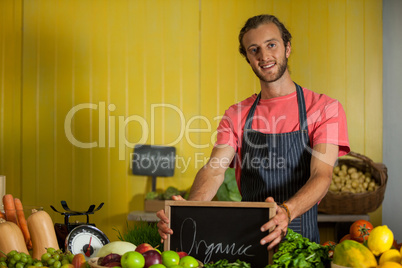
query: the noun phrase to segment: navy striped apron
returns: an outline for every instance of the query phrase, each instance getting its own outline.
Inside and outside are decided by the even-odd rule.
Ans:
[[[257,97],[248,114],[244,128],[241,152],[241,174],[240,181],[242,201],[263,201],[271,195],[278,204],[290,199],[307,181],[310,176],[310,168],[311,154],[307,149],[309,142],[306,107],[302,88],[296,84],[297,97],[300,126],[300,130],[288,133],[270,134],[261,133],[252,129],[252,123],[255,110],[258,103],[261,97],[261,92]],[[319,243],[319,234],[317,222],[317,204],[301,216],[293,220],[289,226],[292,230],[299,233],[313,241]]]

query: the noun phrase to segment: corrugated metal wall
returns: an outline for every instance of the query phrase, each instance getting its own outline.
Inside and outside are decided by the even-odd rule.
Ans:
[[[58,207],[60,200],[66,200],[73,209],[85,209],[91,204],[105,202],[105,207],[90,218],[113,239],[117,239],[112,228],[123,229],[128,211],[143,209],[144,194],[150,190],[150,178],[130,175],[130,155],[134,143],[175,144],[179,160],[174,178],[159,178],[157,186],[163,190],[170,185],[185,189],[190,186],[197,170],[202,166],[211,151],[219,116],[232,104],[245,98],[259,90],[259,83],[244,59],[238,53],[237,35],[244,21],[250,16],[262,13],[274,13],[287,25],[293,36],[290,66],[293,79],[303,86],[339,99],[347,113],[352,150],[368,155],[376,161],[382,161],[382,2],[377,0],[305,1],[175,0],[61,1],[41,0],[17,1],[5,0],[0,2],[1,22],[0,36],[1,74],[1,90],[0,173],[7,175],[7,191],[21,197],[25,204]],[[51,212],[56,222],[62,222],[62,217]]]

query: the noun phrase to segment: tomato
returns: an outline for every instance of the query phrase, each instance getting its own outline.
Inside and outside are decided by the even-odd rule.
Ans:
[[[330,250],[333,250],[335,248],[336,244],[334,241],[327,241],[323,243],[322,246],[326,246],[329,247]]]
[[[322,246],[332,246],[337,244],[333,241],[327,241],[323,243]]]
[[[343,236],[339,242],[340,243],[344,241],[345,240],[352,240],[350,234],[345,234],[347,235]]]
[[[350,229],[350,233],[351,239],[352,239],[358,242],[362,242],[368,239],[370,233],[373,228],[373,226],[369,221],[363,220],[357,220],[351,225]]]

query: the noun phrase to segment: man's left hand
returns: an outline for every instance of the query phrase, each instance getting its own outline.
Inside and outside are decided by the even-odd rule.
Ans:
[[[261,239],[260,243],[263,245],[269,243],[268,250],[272,249],[281,242],[281,241],[286,235],[289,222],[288,215],[285,209],[277,205],[276,215],[270,220],[261,227],[261,231],[263,232],[273,229],[273,231],[268,235]],[[264,202],[275,202],[273,197],[268,197]]]

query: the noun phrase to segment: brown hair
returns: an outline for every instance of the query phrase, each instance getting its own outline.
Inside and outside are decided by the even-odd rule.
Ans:
[[[247,59],[246,49],[244,47],[242,41],[243,37],[248,31],[252,29],[256,29],[258,27],[263,24],[272,23],[274,23],[278,28],[282,36],[282,39],[284,43],[285,47],[286,47],[289,42],[290,45],[291,39],[292,37],[290,33],[286,28],[275,16],[266,14],[261,14],[263,15],[259,15],[252,17],[248,19],[243,27],[240,31],[238,39],[240,44],[239,47],[239,52]]]

